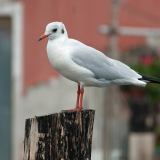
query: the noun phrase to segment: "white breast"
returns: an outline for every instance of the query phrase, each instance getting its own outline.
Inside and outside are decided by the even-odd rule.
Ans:
[[[71,58],[70,55],[71,57],[72,48],[71,46],[67,46],[62,42],[59,41],[55,42],[49,41],[47,45],[47,50],[48,58],[52,66],[60,73],[67,78],[76,82],[83,82],[87,81],[88,76],[89,77],[93,77],[94,75],[91,71],[74,63]]]

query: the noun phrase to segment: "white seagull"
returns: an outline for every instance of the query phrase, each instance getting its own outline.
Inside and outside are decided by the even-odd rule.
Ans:
[[[47,53],[49,61],[54,68],[61,74],[65,77],[77,83],[78,84],[77,97],[76,106],[75,110],[82,110],[83,97],[84,91],[84,86],[88,86],[103,87],[107,86],[111,84],[124,85],[128,85],[145,86],[149,82],[160,83],[160,80],[152,77],[144,76],[139,74],[123,63],[117,60],[111,59],[101,52],[77,40],[69,38],[65,26],[62,22],[52,22],[47,25],[44,33],[39,39],[39,41],[43,39],[48,37],[47,49]]]

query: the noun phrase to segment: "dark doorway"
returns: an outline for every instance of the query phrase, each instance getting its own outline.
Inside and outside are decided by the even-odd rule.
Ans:
[[[4,160],[8,160],[11,159],[11,18],[9,17],[0,17],[0,159]]]

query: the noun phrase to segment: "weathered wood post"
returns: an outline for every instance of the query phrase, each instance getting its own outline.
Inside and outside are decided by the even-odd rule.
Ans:
[[[24,156],[23,160],[91,160],[91,152],[92,138],[94,118],[95,110],[84,110],[80,112],[73,112],[63,111],[60,113],[52,114],[50,115],[37,117],[26,120],[25,128],[24,151]]]

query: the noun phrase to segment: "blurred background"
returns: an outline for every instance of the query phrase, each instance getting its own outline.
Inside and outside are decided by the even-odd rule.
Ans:
[[[46,40],[40,43],[36,40],[44,32],[46,24],[53,21],[61,21],[65,24],[68,31],[69,37],[77,39],[99,50],[103,51],[106,55],[124,62],[140,73],[160,77],[160,0],[154,0],[74,0],[10,0],[0,0],[0,98],[0,159],[5,160],[22,160],[23,154],[23,144],[25,119],[31,117],[53,113],[65,109],[73,108],[75,104],[77,84],[67,80],[60,75],[52,68],[48,62],[46,52]],[[94,129],[93,141],[92,160],[160,160],[160,86],[152,84],[145,88],[141,88],[130,86],[99,88],[86,88],[84,105],[96,110]]]

